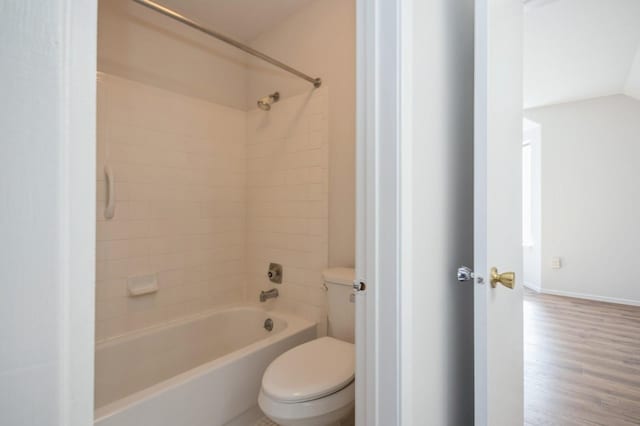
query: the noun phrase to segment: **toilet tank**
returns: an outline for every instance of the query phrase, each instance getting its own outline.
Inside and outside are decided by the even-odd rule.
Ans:
[[[355,275],[354,268],[331,268],[323,271],[324,282],[327,288],[328,314],[328,327],[327,332],[329,336],[348,342],[353,343],[355,331],[355,304],[351,302],[352,288]]]

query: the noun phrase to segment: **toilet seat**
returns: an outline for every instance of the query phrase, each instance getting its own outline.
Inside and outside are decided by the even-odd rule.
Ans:
[[[331,337],[323,337],[298,346],[284,353],[274,360],[265,371],[262,381],[262,390],[273,399],[282,402],[302,402],[317,399],[335,392],[347,386],[354,378],[355,360],[354,345]]]
[[[340,419],[353,408],[355,399],[355,382],[354,378],[355,360],[354,345],[331,337],[323,337],[293,348],[281,355],[269,365],[263,376],[262,387],[258,399],[259,405],[263,412],[280,424],[310,425],[325,424],[333,418]]]

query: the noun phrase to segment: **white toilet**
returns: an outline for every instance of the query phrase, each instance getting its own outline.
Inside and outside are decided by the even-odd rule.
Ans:
[[[354,336],[354,304],[350,302],[354,277],[354,270],[350,268],[334,268],[323,271],[324,280],[328,290],[328,337],[323,337],[296,347],[282,354],[271,363],[263,375],[262,386],[258,399],[259,406],[270,419],[282,426],[324,426],[345,424],[353,415],[355,399],[355,350],[353,342]]]

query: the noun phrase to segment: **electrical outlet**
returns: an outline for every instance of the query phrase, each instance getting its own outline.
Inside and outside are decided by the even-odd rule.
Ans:
[[[554,269],[560,269],[562,266],[562,261],[560,257],[552,257],[551,264],[551,268]]]

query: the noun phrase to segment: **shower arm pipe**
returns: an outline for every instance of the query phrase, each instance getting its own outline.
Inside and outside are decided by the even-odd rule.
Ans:
[[[149,0],[132,0],[135,2],[157,12],[182,23],[241,50],[253,56],[263,60],[313,84],[315,88],[321,87],[322,82],[321,78],[314,78],[283,63],[282,62],[233,39],[223,34],[207,28],[192,20],[168,8]]]

